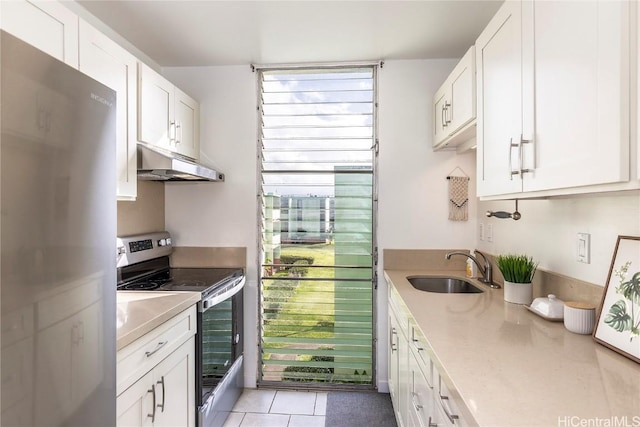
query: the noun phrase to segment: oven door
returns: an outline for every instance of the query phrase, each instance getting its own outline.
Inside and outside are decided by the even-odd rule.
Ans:
[[[228,291],[222,298],[216,296],[214,303],[205,299],[199,305],[197,332],[198,336],[196,352],[196,380],[197,392],[196,396],[200,399],[198,407],[198,426],[203,427],[213,427],[222,426],[237,400],[242,392],[244,382],[243,373],[243,294],[242,289],[244,282],[244,277],[241,282]]]

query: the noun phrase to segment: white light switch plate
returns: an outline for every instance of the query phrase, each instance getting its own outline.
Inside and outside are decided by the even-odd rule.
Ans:
[[[484,241],[485,239],[485,227],[484,223],[479,223],[479,239],[480,241]]]
[[[493,224],[489,223],[490,224],[487,224],[486,236],[486,240],[489,242],[493,242]]]
[[[577,261],[588,264],[590,263],[590,234],[586,233],[578,233],[577,238],[577,249],[576,247],[577,255]]]

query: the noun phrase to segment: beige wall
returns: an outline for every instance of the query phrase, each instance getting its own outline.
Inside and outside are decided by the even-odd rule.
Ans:
[[[117,205],[117,236],[123,236],[151,232],[163,231],[165,228],[165,184],[161,182],[147,181],[138,181],[138,193],[136,201],[119,201]]]

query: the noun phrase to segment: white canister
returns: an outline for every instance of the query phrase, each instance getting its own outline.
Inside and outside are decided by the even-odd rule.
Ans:
[[[591,334],[595,324],[595,307],[590,304],[582,302],[569,301],[564,304],[564,325],[567,330],[579,334]]]

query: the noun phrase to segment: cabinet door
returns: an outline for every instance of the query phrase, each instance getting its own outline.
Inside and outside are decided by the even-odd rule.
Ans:
[[[477,192],[479,196],[485,196],[519,192],[523,189],[520,175],[512,175],[512,170],[519,171],[520,167],[518,147],[522,131],[522,104],[521,17],[521,3],[517,1],[509,1],[504,3],[476,41],[476,64],[478,97],[477,126],[477,173],[478,177]]]
[[[2,29],[8,32],[52,56],[66,63],[74,68],[78,69],[78,18],[75,14],[58,2],[48,1],[33,2],[24,0],[17,0],[0,2],[0,22]]]
[[[90,25],[81,20],[80,25],[80,45],[79,70],[117,92],[116,145],[117,187],[117,195],[119,199],[135,199],[137,193],[136,152],[137,141],[136,137],[137,127],[136,115],[137,109],[137,86],[136,71],[137,59],[127,51]]]
[[[475,75],[475,48],[472,46],[457,65],[448,80],[451,88],[451,106],[449,109],[449,118],[450,122],[448,127],[450,134],[455,132],[471,121],[476,118]]]
[[[195,341],[193,336],[153,369],[154,376],[156,399],[156,419],[153,426],[182,426],[186,427],[195,426]]]
[[[175,151],[194,160],[199,158],[199,104],[193,99],[179,89],[175,87],[175,116],[176,128]]]
[[[409,359],[410,382],[409,405],[409,411],[413,412],[415,418],[419,421],[419,425],[427,427],[431,427],[430,424],[434,423],[435,416],[434,409],[434,393],[432,388],[427,380],[423,370],[425,367],[416,356],[414,352],[410,352]]]
[[[394,409],[398,407],[398,375],[399,363],[398,356],[398,325],[390,306],[389,305],[388,328],[388,385]]]
[[[433,146],[435,147],[439,146],[444,139],[449,135],[447,119],[448,115],[448,108],[450,107],[449,98],[449,94],[447,82],[434,94],[433,104],[433,115],[434,137]]]
[[[172,143],[175,138],[174,107],[174,87],[171,83],[147,66],[139,62],[139,69],[138,82],[139,86],[138,111],[138,137],[139,141],[158,146],[167,149],[172,149]]]
[[[555,2],[539,1],[526,6],[525,12],[532,14],[534,44],[524,45],[533,48],[535,88],[535,142],[524,146],[524,167],[534,171],[523,175],[524,191],[544,190],[629,181],[629,3],[621,1]]]
[[[152,388],[153,383],[152,372],[149,372],[117,397],[116,402],[116,425],[119,427],[133,427],[148,426],[152,425],[152,419],[157,416],[157,409],[154,415],[154,404],[158,404],[154,400],[153,394],[155,390],[155,386]]]
[[[398,339],[397,343],[398,351],[398,380],[397,384],[398,394],[398,407],[396,408],[396,415],[402,427],[411,425],[409,421],[409,412],[408,414],[410,398],[409,394],[410,390],[410,373],[408,365],[409,349],[407,338],[401,328],[398,328]]]

